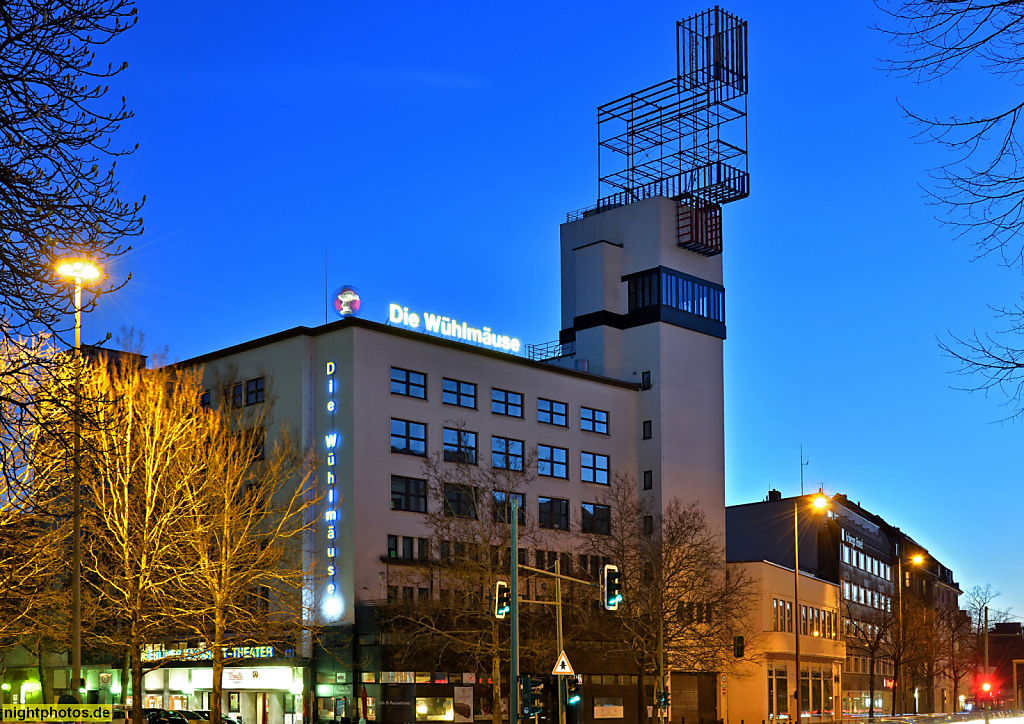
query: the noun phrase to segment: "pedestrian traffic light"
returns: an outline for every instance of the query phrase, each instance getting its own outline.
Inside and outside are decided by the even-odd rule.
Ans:
[[[612,611],[617,610],[619,604],[623,601],[621,581],[621,574],[616,565],[609,564],[604,566],[601,580],[602,604],[605,609]]]
[[[734,658],[741,658],[744,656],[745,648],[745,641],[743,636],[734,636],[733,647]]]
[[[669,696],[669,692],[665,691],[659,691],[656,696],[656,701],[658,708],[665,710],[669,709],[670,700]]]
[[[582,700],[581,687],[580,683],[577,677],[573,676],[571,677],[567,677],[566,686],[566,704],[569,706],[575,706],[580,704]]]
[[[543,710],[542,696],[543,692],[543,682],[539,681],[535,681],[529,676],[520,676],[521,700],[521,718],[531,718],[540,714]]]
[[[493,613],[496,618],[503,619],[511,612],[511,593],[508,582],[503,581],[496,581],[493,600]]]

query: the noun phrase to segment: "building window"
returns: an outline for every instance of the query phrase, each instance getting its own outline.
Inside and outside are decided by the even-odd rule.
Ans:
[[[422,373],[395,367],[391,367],[390,388],[392,394],[408,396],[420,399],[426,399],[426,375]]]
[[[391,510],[427,513],[427,503],[426,480],[392,475],[391,480]]]
[[[650,536],[648,535],[653,535],[654,529],[654,523],[653,516],[649,515],[643,516],[643,521],[642,525],[644,534]]]
[[[417,538],[418,560],[430,560],[430,548],[428,539]]]
[[[492,413],[521,418],[523,417],[522,398],[522,393],[513,392],[500,389],[492,389],[491,401]]]
[[[645,420],[642,424],[642,439],[652,439],[652,420]]]
[[[444,485],[445,505],[445,514],[451,516],[476,519],[477,513],[476,488],[470,486],[447,483]]]
[[[540,398],[538,400],[538,421],[544,423],[566,427],[567,425],[566,403]]]
[[[651,375],[651,371],[645,371],[641,373],[641,390],[649,390],[652,386]]]
[[[643,490],[651,490],[653,487],[653,470],[644,470],[642,476],[642,486]]]
[[[207,410],[211,409],[212,403],[210,390],[204,390],[199,397],[199,404],[202,409]]]
[[[443,396],[442,400],[444,404],[455,405],[472,409],[476,409],[476,384],[456,380],[447,378],[443,378]]]
[[[243,392],[244,390],[242,382],[238,382],[228,386],[224,389],[226,399],[230,401],[230,406],[233,408],[239,408],[243,406],[244,401]]]
[[[443,431],[443,455],[445,461],[458,463],[477,464],[477,433],[464,430],[445,427]]]
[[[602,505],[590,503],[582,503],[582,533],[588,533],[606,535],[611,535],[611,526],[610,507],[606,505]]]
[[[581,430],[595,432],[603,434],[608,434],[608,414],[606,411],[598,410],[586,407],[581,407],[580,418]]]
[[[393,559],[414,560],[414,552],[417,539],[408,537],[393,535],[387,535],[388,549],[387,557]]]
[[[524,441],[502,437],[492,436],[492,464],[494,468],[522,471],[524,460]]]
[[[398,453],[422,456],[426,456],[426,424],[393,418],[391,418],[391,449],[392,453]]]
[[[567,479],[567,449],[545,445],[538,445],[538,475],[553,477]]]
[[[539,527],[548,529],[569,530],[568,501],[563,499],[539,497]]]
[[[246,396],[245,403],[247,406],[261,403],[264,401],[264,376],[259,378],[251,379],[246,382]]]
[[[394,535],[387,535],[387,554],[388,558],[398,558],[398,536]]]
[[[502,523],[510,523],[512,503],[516,503],[518,511],[518,523],[525,526],[525,495],[518,493],[509,493],[502,491],[493,491],[494,521]]]
[[[606,485],[609,483],[608,477],[609,467],[609,456],[586,452],[581,452],[581,481]]]

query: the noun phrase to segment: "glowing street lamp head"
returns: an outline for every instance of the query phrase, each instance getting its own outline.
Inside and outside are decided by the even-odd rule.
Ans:
[[[920,565],[923,561],[923,556],[919,554],[918,555],[914,555],[911,559],[912,563],[916,565]]]
[[[823,510],[827,508],[829,504],[829,499],[825,496],[820,494],[815,496],[812,502],[814,508],[818,510]]]
[[[56,271],[61,275],[68,278],[73,279],[78,283],[85,284],[98,280],[102,275],[102,271],[99,266],[88,258],[69,258],[59,261],[56,267]]]

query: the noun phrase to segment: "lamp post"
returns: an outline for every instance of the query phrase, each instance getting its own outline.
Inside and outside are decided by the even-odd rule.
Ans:
[[[796,721],[800,722],[802,700],[801,691],[802,687],[801,676],[800,643],[801,623],[802,623],[799,599],[799,507],[801,498],[794,498],[794,606],[795,662],[796,669],[795,674]],[[821,512],[828,507],[829,499],[819,492],[811,501],[813,508]]]
[[[76,698],[81,699],[82,678],[81,673],[81,509],[80,498],[81,476],[81,451],[79,409],[79,374],[76,366],[74,395],[73,472],[72,510],[73,520],[72,603],[72,684]],[[70,258],[60,262],[56,269],[59,275],[74,281],[75,333],[75,364],[79,364],[81,353],[81,294],[83,285],[97,281],[102,273],[99,267],[88,258]]]
[[[902,601],[902,591],[904,584],[902,568],[903,556],[897,553],[897,605],[899,620],[900,651],[904,651],[906,644],[906,634],[904,613]],[[906,688],[902,677],[903,663],[901,660],[899,668],[896,672],[897,689],[894,693],[894,699],[898,698],[900,702],[900,713],[902,714],[906,704],[904,692]],[[909,558],[908,562],[917,566],[921,565],[924,559],[922,555],[916,554]]]

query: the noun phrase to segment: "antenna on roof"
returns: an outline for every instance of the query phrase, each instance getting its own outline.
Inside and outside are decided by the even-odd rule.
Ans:
[[[804,494],[804,467],[809,464],[810,460],[804,461],[802,443],[800,446],[800,493],[802,497]]]

